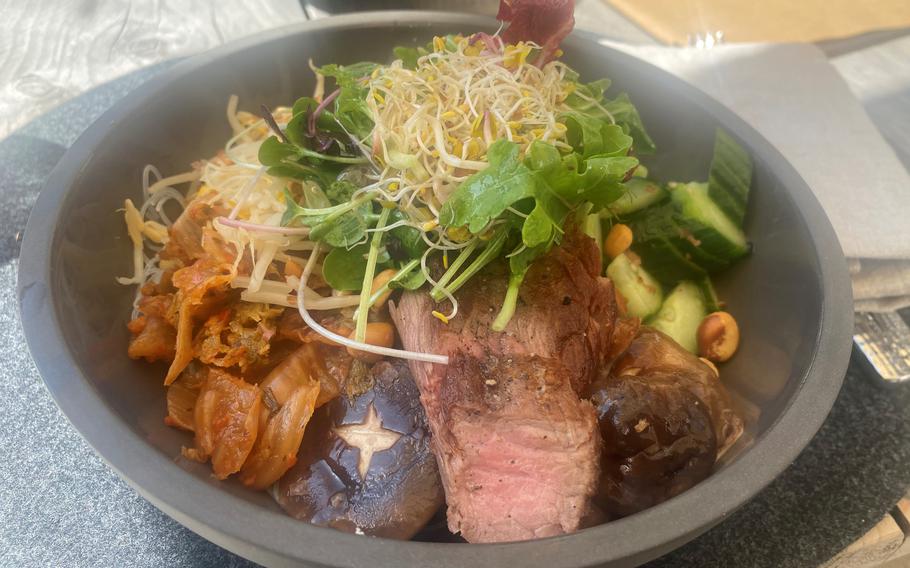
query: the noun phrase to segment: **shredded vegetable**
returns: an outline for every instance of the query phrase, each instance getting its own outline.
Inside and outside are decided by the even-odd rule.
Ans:
[[[379,298],[395,289],[416,290],[424,286],[439,307],[429,315],[446,324],[458,316],[457,291],[496,259],[509,263],[511,278],[494,329],[505,329],[512,316],[527,266],[561,240],[564,226],[582,213],[592,214],[623,194],[623,181],[639,164],[630,154],[633,143],[645,149],[651,144],[625,95],[612,100],[603,97],[608,81],[581,84],[576,73],[532,42],[506,43],[497,35],[436,37],[427,47],[398,48],[391,64],[309,65],[316,76],[314,95],[258,115],[241,110],[238,97],[230,96],[225,113],[233,133],[216,157],[196,163],[193,170],[164,177],[151,165],[143,171],[143,205],[138,209],[126,201],[126,221],[133,247],[133,275],[117,281],[141,286],[162,276],[159,252],[166,249],[175,215],[197,201],[218,209],[209,226],[233,253],[231,284],[243,301],[297,308],[308,326],[329,340],[356,350],[435,363],[446,363],[445,355],[415,353],[365,344],[365,330]],[[311,317],[308,310],[339,310],[354,329],[352,340],[330,331]],[[391,268],[396,274],[374,289],[374,276]],[[305,264],[300,280],[292,272]]]
[[[299,282],[297,298],[297,307],[302,318],[307,325],[322,336],[343,346],[357,350],[380,355],[400,358],[423,362],[447,365],[449,361],[448,356],[422,353],[377,346],[349,339],[331,331],[320,325],[309,313],[305,296],[303,292],[314,265],[318,244],[307,263]]]

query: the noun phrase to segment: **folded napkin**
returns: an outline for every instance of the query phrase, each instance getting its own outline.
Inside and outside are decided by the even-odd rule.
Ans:
[[[843,80],[817,47],[807,44],[755,44],[717,45],[710,49],[633,46],[604,41],[608,44],[659,66],[692,83],[733,110],[775,145],[797,170],[815,194],[830,219],[848,259],[857,311],[889,311],[910,305],[910,176]]]

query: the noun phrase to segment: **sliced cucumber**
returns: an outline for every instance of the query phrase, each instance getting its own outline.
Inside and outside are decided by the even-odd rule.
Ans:
[[[606,210],[610,213],[618,216],[627,215],[645,208],[662,200],[667,196],[667,191],[657,183],[637,177],[634,177],[625,182],[627,193],[614,202],[609,205]]]
[[[583,225],[583,230],[585,234],[592,238],[597,246],[599,251],[603,251],[603,232],[600,215],[595,213],[586,215]]]
[[[635,317],[646,318],[659,310],[663,299],[663,294],[660,284],[645,269],[631,261],[627,255],[621,254],[614,259],[607,268],[606,273],[626,301],[628,313]]]
[[[683,256],[709,273],[716,272],[725,269],[731,264],[730,260],[715,255],[710,252],[703,246],[701,241],[696,237],[689,228],[678,226],[678,237],[672,241]]]
[[[642,260],[643,267],[659,281],[665,284],[671,285],[681,280],[692,279],[699,279],[706,276],[706,272],[700,267],[682,254],[674,244],[665,239],[653,239],[648,241],[633,241],[632,249]]]
[[[636,242],[644,244],[656,240],[666,242],[659,248],[672,248],[676,249],[672,256],[684,258],[682,267],[676,267],[675,272],[684,274],[682,279],[693,278],[703,271],[711,272],[725,268],[731,263],[710,253],[701,247],[701,242],[696,239],[688,228],[684,228],[680,221],[680,215],[672,202],[645,210],[629,219],[628,223],[633,232]],[[699,270],[692,271],[690,265],[696,265]],[[658,275],[659,279],[664,280],[664,277]]]
[[[749,246],[742,229],[728,217],[709,196],[707,183],[694,183],[676,184],[671,188],[670,195],[678,213],[676,220],[682,230],[686,231],[685,238],[700,247],[709,254],[727,261],[731,261],[748,253]]]
[[[724,131],[719,129],[716,133],[714,152],[710,168],[708,187],[708,194],[721,210],[729,216],[737,225],[742,226],[750,190],[753,168],[752,162],[749,154]]]
[[[647,323],[653,327],[663,332],[675,340],[684,348],[693,353],[697,353],[697,329],[708,312],[703,294],[700,286],[692,281],[684,281],[679,283],[667,297],[657,314]]]

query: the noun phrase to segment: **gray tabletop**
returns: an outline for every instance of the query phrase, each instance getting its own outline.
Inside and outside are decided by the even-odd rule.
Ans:
[[[130,3],[36,5],[0,8],[0,138],[0,165],[0,337],[5,347],[0,355],[0,445],[6,458],[0,467],[0,566],[240,566],[248,563],[193,534],[151,506],[115,475],[67,423],[47,393],[22,341],[15,294],[18,241],[30,208],[48,172],[81,131],[123,94],[139,86],[159,68],[149,67],[73,99],[75,95],[117,75],[178,55],[187,54],[247,33],[304,17],[296,3],[271,2],[269,9],[257,9],[257,2],[226,2],[217,11],[200,3],[191,19],[160,5]],[[852,366],[837,404],[818,436],[792,467],[756,499],[712,531],[660,561],[658,565],[816,566],[870,528],[910,485],[910,391],[879,391]],[[884,44],[840,55],[833,60],[906,163],[910,163],[907,121],[910,114],[910,41],[896,38]],[[10,40],[12,31],[44,26],[46,36],[55,28],[39,15],[52,10],[58,23],[86,21],[80,33],[61,34],[60,42],[79,46],[94,25],[98,30],[92,49],[61,49],[42,60],[34,54],[47,46],[24,49]],[[611,28],[627,41],[643,41],[641,32],[621,21]],[[616,16],[598,4],[579,4],[604,21]],[[131,57],[116,56],[123,45]],[[871,71],[864,61],[876,61]]]

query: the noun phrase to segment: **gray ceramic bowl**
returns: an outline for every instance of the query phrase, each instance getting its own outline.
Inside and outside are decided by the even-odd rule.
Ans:
[[[345,62],[388,57],[391,47],[451,32],[495,29],[495,22],[484,18],[446,14],[393,12],[354,15],[311,22],[257,36],[184,61],[122,100],[86,131],[57,165],[30,216],[21,253],[19,285],[22,319],[34,359],[58,405],[99,454],[149,501],[197,533],[237,553],[264,564],[378,567],[415,565],[443,567],[521,565],[551,568],[635,564],[671,550],[722,520],[779,475],[817,432],[839,390],[850,350],[851,296],[844,259],[833,231],[809,189],[783,157],[743,121],[699,91],[648,64],[575,33],[564,42],[567,61],[589,80],[606,76],[631,94],[660,150],[647,165],[663,179],[699,179],[707,172],[715,126],[727,129],[751,151],[756,165],[755,185],[746,226],[755,252],[720,279],[720,293],[741,324],[742,349],[722,374],[747,411],[747,441],[729,454],[713,476],[681,496],[634,516],[566,536],[511,544],[481,545],[404,542],[359,537],[301,523],[284,515],[265,493],[252,493],[231,482],[215,482],[207,467],[175,460],[187,436],[164,425],[163,369],[132,361],[126,355],[128,318],[133,290],[116,285],[114,276],[131,272],[130,247],[118,210],[125,197],[139,199],[142,167],[151,162],[167,174],[185,170],[193,160],[213,154],[229,136],[223,110],[229,93],[237,93],[245,108],[288,103],[313,88],[306,61]]]

